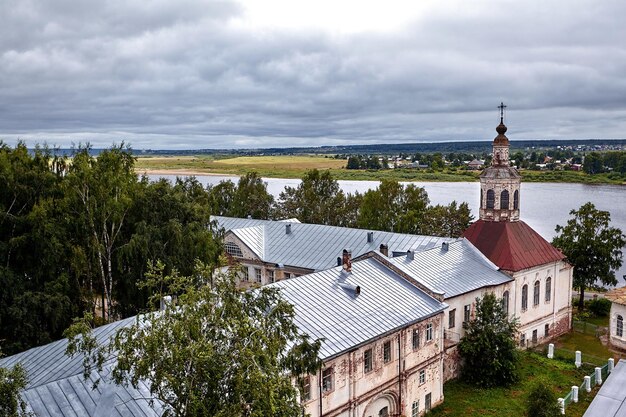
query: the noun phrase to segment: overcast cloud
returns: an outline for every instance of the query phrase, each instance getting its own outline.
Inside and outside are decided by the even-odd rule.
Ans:
[[[44,141],[61,146],[88,141],[100,148],[125,139],[136,149],[261,147],[493,139],[498,118],[496,107],[502,99],[508,106],[509,139],[626,138],[626,4],[623,0],[483,1],[428,0],[369,2],[289,2],[277,0],[221,1],[183,0],[112,0],[108,1],[54,0],[0,0],[0,139],[13,144],[20,137],[30,145]]]

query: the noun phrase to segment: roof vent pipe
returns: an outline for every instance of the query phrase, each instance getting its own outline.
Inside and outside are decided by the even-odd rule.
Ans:
[[[371,231],[367,233],[367,241],[368,243],[372,243],[373,241],[373,231],[372,233]]]
[[[342,258],[343,270],[347,272],[351,272],[351,267],[352,263],[351,258],[351,250],[349,249],[344,249]]]
[[[379,249],[382,254],[383,255],[387,257],[389,256],[389,252],[388,245],[384,244],[381,244]]]
[[[414,261],[414,252],[410,250],[408,250],[406,254],[407,259],[412,261],[413,259]]]
[[[357,296],[359,295],[361,291],[360,286],[352,284],[346,283],[339,283],[338,285],[344,289],[348,291],[353,293],[356,297]]]
[[[285,226],[285,230],[287,235],[291,234],[291,224],[286,224]]]
[[[447,242],[442,242],[442,246],[441,247],[442,251],[447,252],[449,249],[449,243]]]
[[[337,257],[337,266],[341,266],[342,264],[342,259],[341,257]]]

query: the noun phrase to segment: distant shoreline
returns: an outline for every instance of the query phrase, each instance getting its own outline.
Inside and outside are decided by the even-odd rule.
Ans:
[[[242,175],[234,174],[230,174],[211,172],[207,172],[195,170],[177,169],[149,169],[141,168],[135,170],[138,175],[164,175],[187,176],[216,176],[235,177],[239,177]]]

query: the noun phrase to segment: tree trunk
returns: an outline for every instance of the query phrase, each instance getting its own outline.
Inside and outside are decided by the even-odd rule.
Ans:
[[[584,297],[585,287],[583,286],[580,287],[579,296],[578,311],[581,312],[584,310]]]

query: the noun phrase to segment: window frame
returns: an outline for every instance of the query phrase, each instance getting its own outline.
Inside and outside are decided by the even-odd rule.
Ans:
[[[267,270],[268,274],[268,279],[270,283],[274,283],[275,281],[275,271],[271,269],[269,269]]]
[[[504,311],[507,315],[508,317],[509,311],[509,300],[510,294],[508,290],[504,292],[502,298],[502,307]]]
[[[425,410],[428,411],[432,408],[432,397],[431,393],[427,393],[425,396]]]
[[[545,288],[545,292],[544,299],[546,303],[550,303],[551,301],[552,278],[551,277],[547,277],[546,279]]]
[[[433,327],[432,323],[428,323],[426,326],[426,342],[432,341],[433,339]]]
[[[495,209],[495,191],[492,189],[488,189],[486,195],[486,203],[485,205],[486,209]]]
[[[419,400],[417,400],[412,403],[411,412],[411,417],[419,417]]]
[[[500,197],[500,209],[503,210],[509,210],[510,205],[509,200],[509,191],[505,189],[501,192]]]
[[[322,393],[332,391],[334,387],[333,374],[333,366],[325,368],[322,372]]]
[[[464,323],[469,322],[471,319],[471,304],[468,304],[464,306]]]
[[[363,354],[364,370],[364,374],[366,374],[372,371],[373,369],[373,352],[371,348],[365,350]]]
[[[234,257],[244,258],[243,257],[243,253],[240,247],[236,243],[228,241],[224,243],[224,251],[228,254]]]
[[[623,316],[621,315],[617,315],[616,320],[616,336],[619,337],[623,337]]]
[[[310,376],[305,376],[302,380],[302,401],[306,402],[311,400],[312,398],[311,393],[312,395],[311,384],[311,380]]]
[[[419,371],[419,375],[418,380],[420,386],[426,382],[426,377],[425,370],[423,369]]]
[[[523,312],[527,311],[528,307],[528,284],[524,284],[522,287],[521,306],[521,311]]]
[[[392,356],[391,341],[387,340],[389,341],[384,342],[383,345],[383,361],[385,364],[391,362],[392,360]]]
[[[414,351],[419,349],[420,345],[420,333],[419,329],[413,329],[412,336],[412,347]]]
[[[545,324],[544,329],[544,337],[549,337],[550,326],[547,322],[547,324]]]
[[[449,311],[448,324],[448,328],[450,329],[455,328],[456,314],[456,309],[453,309]]]
[[[513,208],[514,210],[518,210],[519,208],[519,190],[515,190],[514,192],[513,199]]]
[[[539,305],[540,301],[540,289],[541,285],[540,280],[536,280],[534,283],[533,290],[533,307],[535,307]]]
[[[262,284],[262,269],[260,268],[254,268],[255,278],[255,282],[261,284]]]

